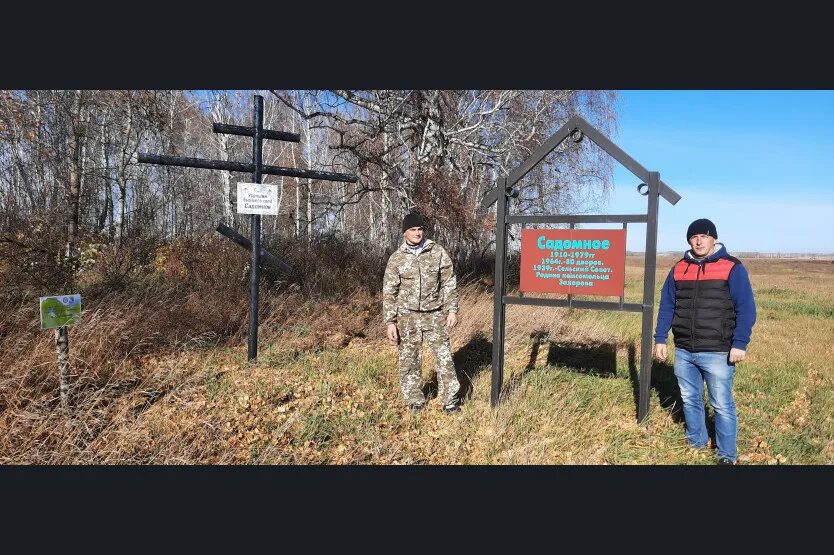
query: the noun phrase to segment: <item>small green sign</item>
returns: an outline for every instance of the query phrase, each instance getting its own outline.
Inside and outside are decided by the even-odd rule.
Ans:
[[[41,325],[42,329],[46,329],[57,328],[69,325],[78,324],[81,320],[81,299],[80,294],[71,295],[49,296],[40,298],[40,307]]]

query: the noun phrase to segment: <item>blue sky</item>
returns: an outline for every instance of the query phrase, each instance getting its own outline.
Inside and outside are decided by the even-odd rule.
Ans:
[[[658,234],[658,251],[684,251],[686,229],[692,220],[706,216],[716,224],[720,240],[732,251],[834,253],[834,91],[620,91],[618,132],[610,138],[650,171],[659,171],[662,179],[683,197],[674,207],[661,198]],[[614,187],[605,213],[637,213],[646,211],[646,199],[635,192],[639,180],[615,161]],[[627,250],[645,251],[645,225],[629,225]]]

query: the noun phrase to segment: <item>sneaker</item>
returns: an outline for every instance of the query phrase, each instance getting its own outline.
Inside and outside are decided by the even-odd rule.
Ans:
[[[732,460],[727,457],[722,457],[718,459],[716,464],[719,465],[735,465],[735,464]]]
[[[459,405],[455,403],[454,403],[443,406],[443,411],[447,413],[459,412],[461,409]]]

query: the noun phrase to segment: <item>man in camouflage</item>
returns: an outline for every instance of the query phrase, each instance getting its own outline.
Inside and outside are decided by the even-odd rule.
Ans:
[[[414,411],[422,409],[427,401],[421,387],[420,351],[424,338],[432,350],[437,363],[436,370],[444,412],[459,411],[458,393],[460,388],[452,358],[448,330],[457,324],[458,298],[456,278],[450,256],[440,245],[424,237],[425,222],[419,214],[411,213],[404,218],[402,227],[404,238],[402,245],[390,256],[385,270],[383,282],[383,310],[388,339],[399,346],[399,367],[402,391],[406,404]]]

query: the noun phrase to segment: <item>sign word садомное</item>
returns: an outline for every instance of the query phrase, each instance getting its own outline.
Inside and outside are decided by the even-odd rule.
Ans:
[[[520,291],[533,292],[612,296],[623,296],[625,265],[625,249],[626,231],[607,229],[523,229],[521,247]]]

